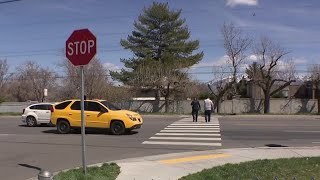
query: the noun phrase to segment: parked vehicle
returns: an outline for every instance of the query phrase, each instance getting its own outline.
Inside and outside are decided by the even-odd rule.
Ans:
[[[103,100],[85,100],[84,112],[85,116],[85,123],[86,128],[102,128],[109,129],[112,134],[119,135],[124,134],[126,130],[129,130],[141,128],[143,121],[142,117],[138,113],[126,110],[122,110],[107,101]],[[81,111],[80,100],[67,100],[52,106],[51,111],[51,123],[57,127],[57,131],[62,134],[68,133],[73,129],[78,129],[81,125]]]
[[[34,127],[40,124],[50,124],[51,112],[50,110],[52,106],[52,104],[48,103],[36,103],[38,104],[33,104],[29,106],[24,109],[23,110],[22,118],[22,122],[26,124],[26,125],[30,127]]]

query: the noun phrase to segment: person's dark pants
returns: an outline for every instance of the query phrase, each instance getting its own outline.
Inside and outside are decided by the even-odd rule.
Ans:
[[[205,110],[205,120],[206,122],[210,122],[211,118],[211,110]]]
[[[198,110],[192,110],[193,122],[197,122],[198,116]]]

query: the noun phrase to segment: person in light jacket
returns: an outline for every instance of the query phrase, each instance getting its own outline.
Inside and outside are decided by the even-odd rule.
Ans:
[[[208,98],[204,100],[204,104],[205,116],[205,120],[206,122],[210,122],[211,116],[211,114],[213,110],[213,103],[209,97]]]

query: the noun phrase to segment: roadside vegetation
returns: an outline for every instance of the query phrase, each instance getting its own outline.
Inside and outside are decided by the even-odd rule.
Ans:
[[[14,112],[2,112],[1,111],[0,116],[20,116],[21,114],[22,113]]]
[[[87,175],[85,176],[82,168],[77,169],[73,169],[66,172],[62,172],[55,176],[54,177],[53,179],[56,180],[96,180],[100,179],[107,180],[115,180],[119,174],[120,172],[120,168],[117,164],[113,163],[108,164],[107,162],[100,167],[91,167],[87,168]]]
[[[288,159],[266,160],[260,160],[248,162],[237,164],[228,164],[221,166],[203,170],[203,171],[180,178],[180,180],[204,180],[213,179],[217,180],[236,179],[320,179],[320,157],[312,157],[310,158],[292,158]]]

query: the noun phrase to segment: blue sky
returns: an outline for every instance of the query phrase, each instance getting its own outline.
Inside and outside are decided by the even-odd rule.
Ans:
[[[66,41],[74,29],[88,28],[96,35],[98,43],[97,57],[107,66],[111,68],[123,68],[120,58],[130,57],[131,53],[120,46],[120,38],[126,38],[133,29],[133,24],[144,7],[151,5],[153,1],[147,0],[67,0],[23,0],[0,5],[0,59],[7,59],[12,71],[15,67],[24,63],[28,60],[36,61],[42,66],[58,71],[56,64],[64,60],[64,47]],[[203,59],[191,72],[212,71],[211,66],[222,64],[224,60],[224,52],[220,27],[225,22],[232,22],[246,33],[254,37],[267,36],[290,51],[289,57],[295,61],[298,69],[306,69],[309,64],[320,64],[319,60],[320,34],[319,30],[320,2],[316,0],[207,0],[174,0],[162,1],[156,2],[168,2],[171,9],[182,9],[182,18],[185,18],[193,39],[200,39],[200,49],[205,55]],[[211,74],[198,74],[193,77],[201,81],[206,81],[210,79]]]

